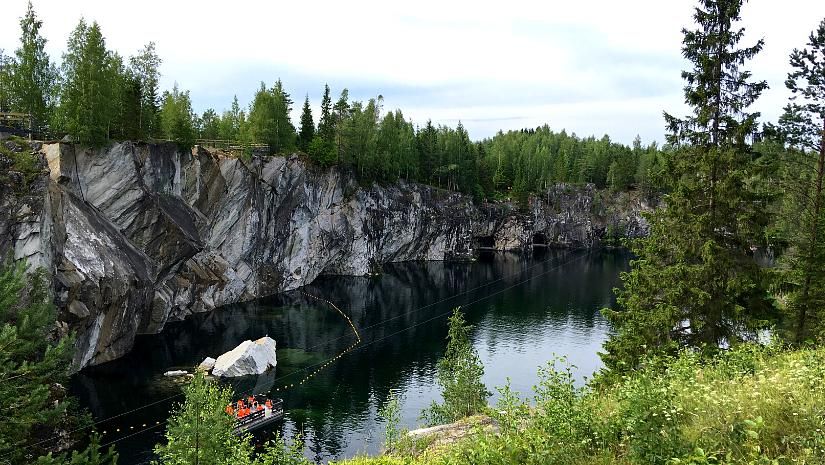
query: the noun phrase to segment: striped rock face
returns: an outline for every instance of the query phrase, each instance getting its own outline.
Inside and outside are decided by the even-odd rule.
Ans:
[[[534,247],[596,248],[605,236],[644,236],[648,226],[640,213],[651,208],[638,194],[598,191],[592,186],[556,185],[520,206],[506,200],[479,204],[467,195],[414,183],[361,186],[349,171],[308,165],[298,156],[253,157],[249,162],[222,152],[197,147],[184,153],[173,145],[124,142],[93,150],[65,143],[47,144],[38,148],[44,168],[39,179],[23,192],[0,185],[0,258],[9,256],[44,269],[51,278],[61,327],[77,336],[73,370],[110,361],[127,353],[134,345],[135,335],[159,333],[168,322],[181,320],[192,314],[309,285],[321,274],[358,275],[378,273],[384,263],[414,260],[465,260],[481,249],[530,251]]]

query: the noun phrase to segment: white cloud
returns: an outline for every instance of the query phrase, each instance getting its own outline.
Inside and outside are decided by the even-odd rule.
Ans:
[[[412,2],[364,1],[166,1],[117,2],[109,0],[36,0],[35,7],[42,20],[52,56],[61,55],[66,38],[80,16],[99,21],[110,47],[127,56],[154,39],[164,60],[164,86],[176,81],[191,91],[196,109],[227,107],[234,93],[247,101],[261,79],[270,84],[280,75],[298,104],[308,92],[316,105],[324,81],[335,87],[349,86],[358,99],[383,93],[386,109],[399,106],[419,123],[428,119],[449,124],[461,118],[474,137],[489,136],[495,131],[547,123],[582,135],[607,133],[618,140],[629,142],[637,132],[647,139],[662,139],[661,111],[683,112],[679,72],[685,65],[681,58],[681,28],[689,25],[694,1],[678,0],[637,0],[633,1],[579,0],[573,2],[513,0],[506,2],[423,0]],[[757,106],[767,118],[775,118],[787,96],[783,85],[790,49],[803,46],[808,34],[825,15],[825,3],[817,0],[752,0],[742,10],[749,41],[764,36],[767,45],[751,66],[757,78],[768,79],[771,87]],[[0,22],[0,48],[15,49],[18,35],[17,19],[25,11],[25,0],[5,0]]]

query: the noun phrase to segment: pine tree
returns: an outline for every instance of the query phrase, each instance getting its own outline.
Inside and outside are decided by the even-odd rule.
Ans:
[[[20,20],[21,34],[20,40],[21,44],[15,53],[16,59],[12,62],[11,71],[11,94],[13,98],[12,109],[31,114],[36,125],[44,125],[50,122],[54,102],[54,93],[57,76],[56,68],[51,63],[45,50],[46,40],[40,33],[42,22],[37,17],[30,1],[25,16]]]
[[[206,378],[203,372],[198,370],[192,380],[184,389],[185,401],[175,409],[169,421],[165,435],[166,443],[156,445],[155,450],[159,464],[168,465],[188,464],[211,465],[241,465],[250,463],[252,448],[248,438],[239,436],[234,433],[235,419],[225,413],[225,407],[232,402],[231,391]]]
[[[821,310],[825,304],[825,243],[822,239],[825,223],[823,180],[825,176],[825,19],[809,37],[808,48],[793,50],[789,60],[793,70],[789,74],[785,85],[792,93],[791,101],[785,109],[781,122],[791,148],[789,156],[795,158],[789,162],[810,167],[808,175],[796,180],[798,184],[792,191],[799,197],[798,201],[802,208],[798,232],[792,239],[791,259],[793,279],[799,288],[791,300],[792,317],[795,322],[794,339],[799,344],[811,336],[825,338],[825,313]]]
[[[298,148],[305,153],[309,153],[309,147],[315,135],[315,128],[308,96],[307,94],[304,102],[300,119],[300,129],[297,142]]]
[[[605,311],[617,332],[605,345],[607,353],[602,355],[608,368],[616,372],[633,369],[645,355],[672,351],[684,346],[697,347],[713,351],[724,345],[731,345],[751,335],[772,310],[763,287],[761,271],[753,258],[751,247],[759,243],[763,224],[758,202],[745,182],[752,170],[751,149],[747,139],[756,131],[757,114],[746,111],[768,85],[763,81],[751,81],[751,74],[740,67],[762,49],[762,41],[748,48],[736,48],[745,31],[736,27],[743,0],[701,0],[694,17],[699,29],[692,31],[684,30],[683,54],[694,66],[682,74],[686,81],[685,100],[693,109],[693,114],[683,119],[665,115],[670,131],[668,141],[679,149],[667,171],[673,189],[666,198],[666,206],[650,215],[651,235],[633,246],[636,256],[631,271],[622,276],[624,289],[617,291],[619,311]]]
[[[491,394],[486,388],[482,381],[484,369],[477,352],[473,347],[470,340],[470,331],[472,326],[466,324],[463,314],[459,308],[455,308],[449,319],[448,343],[444,357],[438,362],[437,373],[437,382],[442,390],[443,405],[434,403],[421,414],[429,424],[449,423],[481,412],[487,407],[487,400]]]
[[[0,267],[0,380],[0,411],[4,412],[0,428],[0,463],[32,463],[47,464],[57,464],[67,462],[64,456],[52,457],[49,452],[54,446],[53,442],[43,440],[61,431],[82,430],[86,420],[86,416],[76,410],[74,399],[62,394],[60,385],[66,385],[68,378],[67,368],[71,362],[73,344],[70,337],[59,338],[54,332],[56,312],[49,295],[48,284],[42,271],[25,272],[26,264],[22,263]],[[100,453],[95,436],[91,444],[84,452],[74,453],[73,465],[114,463],[116,457],[111,450],[107,453]],[[101,459],[94,462],[93,457]]]

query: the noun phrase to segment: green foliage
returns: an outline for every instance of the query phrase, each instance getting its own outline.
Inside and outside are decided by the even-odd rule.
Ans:
[[[293,149],[295,145],[295,129],[289,118],[292,103],[288,93],[284,90],[282,82],[278,80],[272,89],[267,89],[262,81],[260,88],[256,94],[249,115],[249,136],[252,141],[268,144],[270,153],[283,153]]]
[[[0,172],[0,183],[9,184],[17,188],[18,192],[26,192],[29,187],[42,173],[44,167],[38,154],[32,151],[31,147],[27,141],[21,138],[11,137],[7,142],[0,144],[0,155],[9,158],[12,162],[11,166],[4,172]],[[12,171],[22,174],[22,183],[12,182],[10,176]]]
[[[393,391],[390,391],[389,395],[384,403],[381,407],[378,413],[380,418],[384,420],[385,424],[385,442],[384,446],[385,450],[392,450],[402,436],[403,432],[399,428],[401,417],[401,405],[404,399]]]
[[[235,419],[224,412],[224,408],[233,401],[231,391],[206,378],[199,369],[192,380],[184,389],[185,401],[175,409],[169,420],[165,436],[166,444],[158,444],[155,448],[159,464],[168,465],[180,465],[198,463],[205,465],[238,464],[249,463],[252,447],[248,437],[240,437],[233,432]]]
[[[297,139],[297,147],[305,153],[308,153],[310,145],[315,135],[315,127],[313,119],[308,95],[307,95],[304,102],[300,119],[300,128]]]
[[[753,153],[747,140],[756,130],[756,114],[745,112],[767,86],[764,81],[750,82],[750,73],[739,68],[762,49],[762,41],[749,48],[736,48],[743,32],[734,26],[739,19],[741,0],[703,0],[694,17],[699,27],[694,31],[684,30],[683,53],[695,66],[682,74],[688,83],[684,97],[695,113],[683,119],[665,115],[670,129],[669,142],[678,149],[665,171],[671,189],[666,198],[666,208],[659,209],[650,215],[650,236],[634,244],[632,248],[638,259],[633,261],[631,271],[622,275],[624,287],[617,291],[619,311],[604,310],[617,332],[606,344],[603,359],[609,368],[619,373],[635,368],[645,353],[672,353],[680,347],[699,347],[709,351],[753,337],[772,315],[772,306],[767,297],[763,274],[753,257],[751,246],[762,244],[767,221],[761,198],[747,182],[754,174]]]
[[[164,92],[163,97],[163,102],[160,114],[161,118],[161,127],[165,138],[169,139],[177,143],[180,149],[184,151],[191,149],[194,144],[196,134],[194,124],[194,116],[188,91],[181,92],[178,87],[176,82],[171,92]]]
[[[333,145],[335,137],[335,120],[332,111],[332,105],[329,86],[325,85],[321,103],[321,113],[318,126],[318,134],[326,144]]]
[[[438,363],[436,380],[440,387],[443,400],[442,404],[433,403],[430,407],[422,412],[422,416],[428,424],[433,425],[452,422],[484,411],[487,407],[487,399],[491,394],[486,388],[482,381],[484,368],[476,351],[471,344],[470,337],[471,326],[466,324],[463,314],[459,308],[455,308],[449,319],[448,345],[444,356]]]
[[[21,264],[0,268],[0,380],[0,411],[4,412],[0,428],[0,457],[13,463],[22,463],[47,453],[54,444],[41,442],[42,438],[52,436],[57,428],[70,426],[75,423],[68,419],[66,413],[72,406],[71,399],[67,398],[57,383],[65,384],[68,377],[66,369],[71,359],[72,341],[68,338],[58,339],[54,333],[56,313],[48,294],[48,284],[41,270],[27,275],[24,270],[25,264]]]
[[[289,444],[283,437],[279,435],[274,440],[267,443],[263,452],[255,458],[254,465],[310,465],[313,463],[304,457],[304,443],[300,435],[295,438]]]
[[[63,77],[57,120],[57,126],[75,137],[79,143],[96,147],[104,145],[108,140],[113,121],[117,115],[117,94],[119,82],[118,76],[120,59],[106,49],[105,40],[97,23],[93,22],[89,27],[82,18],[71,34],[67,46],[67,50],[63,57],[62,73]]]
[[[808,340],[825,338],[825,314],[822,310],[825,305],[825,241],[821,240],[825,228],[825,193],[822,188],[825,174],[825,73],[825,19],[809,37],[808,48],[793,50],[790,61],[793,71],[789,73],[786,85],[793,95],[780,120],[783,135],[790,147],[784,155],[793,175],[782,180],[790,192],[787,196],[793,203],[792,227],[788,229],[789,251],[785,258],[790,266],[783,278],[791,287],[789,309],[790,319],[793,323],[793,339],[798,343]]]
[[[114,446],[102,452],[99,439],[96,434],[92,434],[90,443],[84,450],[78,451],[74,451],[68,456],[62,454],[54,456],[51,454],[39,457],[36,462],[36,465],[116,465],[118,460],[118,455],[115,451]]]
[[[404,456],[395,451],[393,455],[374,458],[358,458],[340,463],[351,465],[370,465],[386,463],[403,463],[411,465],[477,465],[498,464],[573,465],[780,464],[806,463],[821,464],[825,455],[825,350],[784,351],[775,346],[764,347],[746,344],[706,360],[694,352],[684,352],[672,359],[649,359],[641,369],[617,379],[615,383],[576,387],[566,363],[552,362],[540,371],[532,402],[522,399],[505,386],[492,414],[499,425],[499,431],[480,430],[465,440],[438,450]]]
[[[305,465],[312,463],[303,456],[304,446],[303,439],[299,436],[288,442],[280,436],[267,443],[261,452],[256,453],[249,435],[241,436],[234,433],[235,419],[224,412],[224,407],[233,401],[231,389],[219,386],[215,381],[208,379],[202,371],[198,370],[192,380],[184,389],[185,401],[174,412],[168,423],[166,434],[166,443],[156,445],[155,452],[158,457],[157,464],[168,465],[187,465],[197,463],[203,465]]]
[[[221,122],[220,118],[217,114],[214,109],[210,108],[205,110],[198,122],[198,132],[199,138],[212,140],[220,138]]]
[[[6,78],[0,77],[0,84],[5,84],[9,86],[9,91],[5,98],[7,107],[12,110],[31,114],[37,126],[49,125],[56,97],[55,93],[58,75],[57,69],[50,61],[49,57],[45,51],[46,39],[41,35],[42,21],[38,19],[31,2],[29,2],[26,13],[20,21],[21,32],[20,41],[20,46],[15,52],[15,58],[7,61],[7,74]]]
[[[130,68],[134,80],[139,86],[139,95],[140,109],[137,115],[139,119],[138,126],[138,133],[143,137],[158,137],[162,136],[161,129],[159,98],[159,81],[160,75],[159,68],[162,62],[156,51],[156,46],[154,42],[149,42],[138,54],[130,58]]]

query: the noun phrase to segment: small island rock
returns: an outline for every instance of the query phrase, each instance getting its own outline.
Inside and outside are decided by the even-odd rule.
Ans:
[[[246,340],[239,345],[234,349],[219,356],[216,361],[212,370],[212,375],[220,377],[232,377],[250,375],[255,375],[263,373],[269,369],[276,366],[276,342],[271,338],[266,336],[255,341]]]

